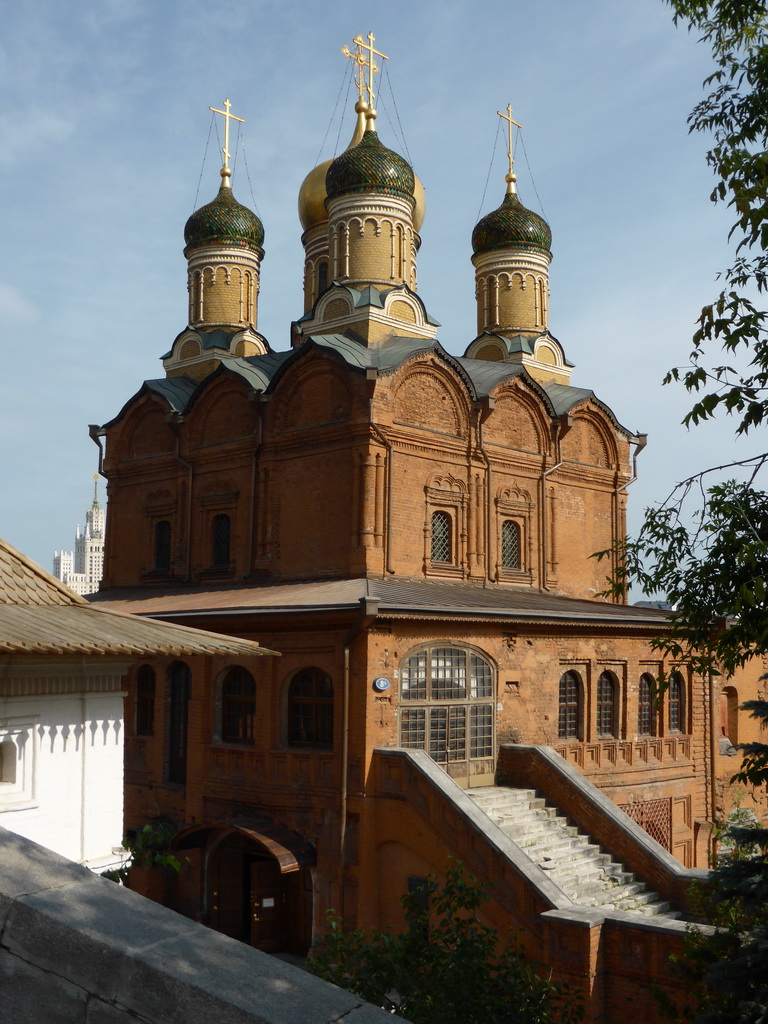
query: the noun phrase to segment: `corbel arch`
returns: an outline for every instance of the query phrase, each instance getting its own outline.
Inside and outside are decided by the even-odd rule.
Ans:
[[[618,463],[618,448],[614,431],[604,416],[595,408],[583,407],[572,412],[573,423],[561,442],[562,458],[567,461],[604,468],[615,468]]]
[[[393,420],[402,424],[459,437],[466,437],[469,429],[470,413],[470,404],[464,383],[456,378],[450,368],[432,358],[409,363],[401,371],[401,376],[393,388]]]
[[[531,392],[516,378],[514,381],[504,383],[494,392],[495,406],[485,423],[484,429],[486,442],[504,447],[537,454],[545,453],[549,446],[549,425],[550,419],[543,407],[541,400]]]

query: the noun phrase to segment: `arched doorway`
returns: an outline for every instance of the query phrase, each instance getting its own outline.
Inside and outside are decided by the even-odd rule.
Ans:
[[[312,938],[313,891],[310,867],[315,863],[315,849],[299,835],[272,822],[252,819],[237,820],[192,827],[176,836],[170,847],[182,858],[185,851],[198,851],[193,861],[198,865],[201,902],[200,918],[212,928],[267,953],[289,952],[302,956],[307,954]]]

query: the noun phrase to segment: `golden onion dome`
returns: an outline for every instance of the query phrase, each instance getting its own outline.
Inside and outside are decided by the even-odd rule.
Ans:
[[[329,159],[314,167],[305,178],[300,188],[298,198],[298,210],[300,222],[305,232],[328,221],[328,217],[325,202],[327,197],[326,182],[326,174],[333,160]],[[413,215],[414,231],[419,232],[424,220],[426,209],[426,199],[424,187],[419,179],[414,175],[414,195],[415,205]],[[359,98],[355,105],[357,120],[354,133],[346,149],[348,150],[358,145],[366,131],[368,104]]]

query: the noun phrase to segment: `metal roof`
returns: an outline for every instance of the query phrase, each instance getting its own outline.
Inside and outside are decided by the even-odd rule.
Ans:
[[[181,626],[158,622],[91,604],[0,538],[0,655],[27,653],[50,655],[66,654],[140,657],[158,655],[188,656],[202,654],[249,656],[275,653],[260,647],[257,643]]]
[[[615,626],[663,627],[668,617],[659,610],[577,599],[519,586],[400,578],[357,578],[248,587],[194,587],[160,591],[129,588],[101,592],[92,598],[97,604],[151,617],[193,618],[204,616],[284,614],[355,610],[365,601],[378,602],[378,613],[384,616],[472,618],[582,624],[591,623]]]

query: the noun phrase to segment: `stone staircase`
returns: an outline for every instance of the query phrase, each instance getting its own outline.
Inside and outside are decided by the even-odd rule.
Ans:
[[[576,904],[667,918],[678,918],[681,914],[638,879],[562,815],[533,789],[489,786],[466,790],[484,813]]]

